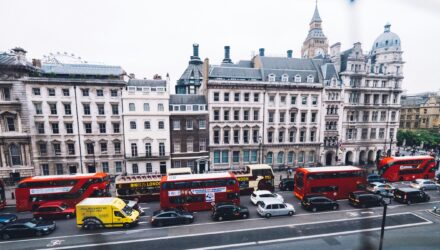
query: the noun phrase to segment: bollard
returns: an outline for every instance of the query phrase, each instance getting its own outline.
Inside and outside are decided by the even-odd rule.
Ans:
[[[15,199],[15,195],[14,192],[11,192],[11,199],[14,200]]]

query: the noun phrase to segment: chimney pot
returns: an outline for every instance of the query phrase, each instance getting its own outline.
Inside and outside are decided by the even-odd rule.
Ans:
[[[223,63],[230,63],[232,62],[230,58],[230,46],[224,46],[224,58],[222,62]]]
[[[292,58],[293,51],[291,50],[287,50],[287,58]]]
[[[259,56],[265,56],[265,49],[264,48],[260,48],[259,51]]]

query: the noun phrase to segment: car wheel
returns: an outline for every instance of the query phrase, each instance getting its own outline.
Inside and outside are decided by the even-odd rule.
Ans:
[[[430,197],[427,197],[426,200],[428,203],[430,201]]]
[[[425,188],[423,187],[419,189],[422,191],[425,191]]]
[[[242,219],[244,219],[248,218],[248,214],[242,214],[241,218],[242,216]]]
[[[335,210],[339,209],[338,208],[338,206],[337,205],[333,205],[332,209]]]
[[[36,234],[37,237],[40,237],[44,234],[40,231],[37,231]]]
[[[164,224],[160,221],[158,221],[156,225],[158,226],[156,227],[162,227],[163,225]]]
[[[312,208],[312,212],[316,212],[318,210],[316,209],[318,208],[314,207]]]
[[[223,221],[223,217],[221,216],[219,216],[218,219],[218,221]]]
[[[65,217],[66,219],[70,219],[71,218],[71,214],[67,214]]]
[[[8,234],[3,234],[2,237],[3,240],[6,240],[10,239],[10,235]]]
[[[411,201],[409,199],[407,202],[407,205],[411,205]]]
[[[362,208],[366,208],[366,204],[362,204],[361,206]],[[335,210],[334,208],[333,210]]]
[[[270,215],[272,214],[269,213],[265,214],[266,219],[267,218],[270,218],[272,216]]]
[[[289,211],[288,215],[291,216],[295,215],[294,214],[294,212],[293,211]]]
[[[43,217],[39,216],[41,217],[38,217],[38,220],[43,220]]]

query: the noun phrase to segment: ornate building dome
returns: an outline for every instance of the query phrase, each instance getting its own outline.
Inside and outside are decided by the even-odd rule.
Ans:
[[[374,53],[378,52],[382,50],[389,51],[399,51],[401,48],[401,44],[400,37],[396,34],[390,31],[391,24],[386,24],[384,27],[384,33],[383,33],[375,40],[373,44],[372,51]]]

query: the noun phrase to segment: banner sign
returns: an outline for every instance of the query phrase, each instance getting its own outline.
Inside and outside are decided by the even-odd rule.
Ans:
[[[62,187],[44,188],[34,189],[30,189],[30,194],[33,195],[44,194],[61,193],[65,193],[70,191],[73,187],[74,186],[68,186],[66,187]]]

